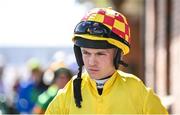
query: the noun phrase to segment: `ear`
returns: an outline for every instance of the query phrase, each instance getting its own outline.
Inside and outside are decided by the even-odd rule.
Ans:
[[[75,56],[78,66],[82,67],[84,64],[83,62],[81,50],[79,46],[74,45],[74,52]]]

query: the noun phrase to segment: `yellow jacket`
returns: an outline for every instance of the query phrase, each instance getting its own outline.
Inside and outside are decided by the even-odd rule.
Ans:
[[[82,97],[83,100],[81,104],[83,106],[80,108],[76,107],[73,91],[73,80],[70,81],[63,90],[60,90],[57,95],[50,104],[47,109],[45,114],[168,114],[167,110],[165,109],[161,103],[159,98],[156,96],[152,90],[145,87],[141,80],[134,76],[135,75],[125,73],[120,71],[116,71],[112,76],[105,84],[104,86],[102,95],[99,95],[97,90],[95,81],[91,79],[87,73],[82,74],[82,83],[81,87]]]

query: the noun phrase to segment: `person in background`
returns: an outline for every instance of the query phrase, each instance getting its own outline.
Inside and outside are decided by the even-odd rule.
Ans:
[[[45,113],[46,114],[169,114],[165,108],[162,104],[158,96],[154,93],[152,89],[146,87],[140,79],[134,75],[124,72],[120,70],[120,65],[126,66],[128,65],[122,61],[122,56],[128,54],[130,50],[130,43],[131,39],[130,32],[130,28],[126,17],[122,14],[109,8],[94,8],[87,13],[77,25],[74,30],[74,34],[73,38],[74,44],[74,51],[77,63],[79,67],[79,71],[77,75],[69,82],[63,90],[59,91],[53,100],[49,105]],[[85,72],[82,73],[83,66],[85,68]]]
[[[51,64],[50,68],[45,72],[44,77],[50,77],[48,78],[52,79],[52,85],[44,92],[39,96],[35,106],[33,110],[33,113],[36,114],[43,114],[48,106],[49,104],[53,99],[56,95],[59,89],[62,89],[72,77],[72,72],[68,69],[64,67],[59,66],[59,68],[57,63],[52,63],[54,64]]]
[[[4,55],[0,54],[0,114],[7,114],[8,112],[7,98],[5,97],[7,97],[5,91],[4,76],[5,78],[4,74],[5,66],[5,62]]]
[[[38,96],[48,88],[48,86],[44,84],[43,79],[42,81],[43,71],[39,60],[35,58],[32,58],[28,60],[27,65],[30,71],[30,76],[28,80],[26,81],[22,81],[17,89],[17,98],[15,103],[17,111],[22,114],[29,114],[31,113],[34,106],[37,100]]]

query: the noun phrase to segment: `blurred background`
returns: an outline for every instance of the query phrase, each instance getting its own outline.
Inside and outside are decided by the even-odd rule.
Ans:
[[[122,70],[136,75],[149,87],[153,88],[160,97],[163,103],[168,109],[169,113],[173,114],[180,113],[180,90],[178,90],[180,87],[179,83],[180,77],[179,73],[180,67],[180,1],[178,0],[66,0],[64,1],[56,0],[0,0],[0,113],[31,113],[32,108],[27,110],[24,108],[20,108],[20,104],[28,107],[28,102],[22,99],[18,100],[20,96],[21,88],[26,87],[28,81],[35,75],[42,76],[39,87],[45,90],[50,84],[48,78],[42,78],[44,77],[43,73],[48,69],[52,62],[57,61],[61,67],[65,67],[72,71],[73,75],[77,73],[77,66],[75,62],[75,59],[72,48],[73,44],[71,40],[74,28],[86,11],[95,7],[110,7],[124,14],[128,19],[131,29],[131,36],[132,36],[130,53],[123,59],[130,65],[126,68],[121,67]]]

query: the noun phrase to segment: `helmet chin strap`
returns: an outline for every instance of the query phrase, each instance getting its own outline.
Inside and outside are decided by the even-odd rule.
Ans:
[[[115,54],[114,63],[115,69],[118,69],[119,68],[119,64],[123,65],[124,67],[128,67],[128,63],[127,65],[124,61],[121,60],[122,58],[121,54],[122,50],[118,48],[117,47]]]
[[[76,105],[78,108],[81,108],[82,97],[81,90],[81,86],[82,78],[81,80],[82,67],[79,67],[79,70],[78,75],[76,79],[74,79],[73,83],[73,87],[74,91],[73,89],[74,93],[74,97]]]
[[[80,49],[81,48],[75,45],[74,46],[74,50],[77,63],[79,67],[79,69],[78,67],[79,71],[77,76],[78,77],[74,79],[73,82],[73,87],[74,95],[75,103],[78,108],[81,108],[82,97],[81,90],[81,83],[82,81],[81,76],[82,72],[82,68],[84,64],[82,58],[82,54]]]

